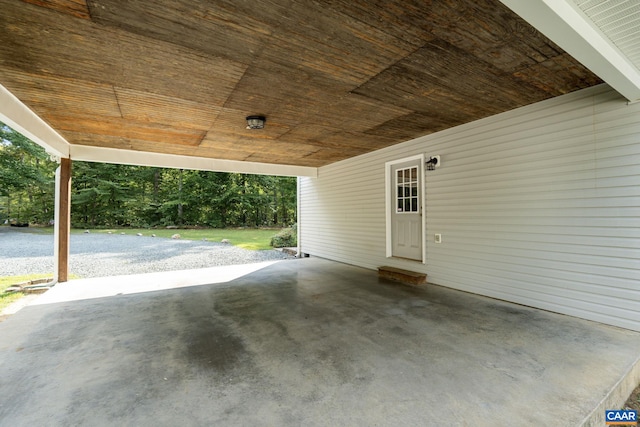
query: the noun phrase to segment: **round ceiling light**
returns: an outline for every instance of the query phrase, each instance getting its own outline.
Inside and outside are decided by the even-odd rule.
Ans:
[[[247,116],[246,118],[247,122],[247,126],[246,129],[263,129],[265,125],[266,119],[264,116],[257,115],[253,115],[251,116]]]

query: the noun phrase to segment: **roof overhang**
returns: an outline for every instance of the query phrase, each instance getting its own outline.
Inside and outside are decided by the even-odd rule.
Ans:
[[[586,15],[572,0],[499,0],[537,29],[556,43],[571,55],[601,78],[630,102],[640,101],[640,71],[616,45],[615,37],[606,35],[591,18]],[[631,2],[622,0],[613,2],[618,5]]]
[[[311,167],[261,163],[176,155],[99,147],[78,145],[71,145],[56,131],[3,86],[0,84],[0,103],[3,107],[0,111],[0,120],[44,148],[48,154],[55,158],[70,158],[74,160],[107,163],[198,170],[271,175],[317,177],[317,168]]]
[[[32,140],[44,148],[52,157],[69,157],[69,152],[70,144],[57,132],[15,96],[0,84],[0,113],[0,121],[1,121]]]
[[[232,172],[265,175],[317,177],[317,168],[311,167],[228,160],[198,157],[161,153],[146,152],[130,150],[89,146],[73,145],[70,150],[70,158],[75,160],[119,164],[145,166],[224,172]]]
[[[0,24],[0,119],[46,148],[52,156],[88,161],[177,168],[295,176],[316,176],[318,167],[553,97],[606,82],[630,101],[640,100],[640,74],[638,63],[585,10],[586,0],[460,0],[453,2],[416,3],[392,0],[384,10],[371,3],[334,2],[323,7],[312,0],[301,0],[291,12],[288,3],[278,2],[266,17],[240,4],[201,3],[194,9],[187,0],[161,1],[155,5],[115,0],[80,0],[74,3],[26,1],[5,4]],[[242,122],[246,114],[267,112],[269,128],[261,133],[247,132]],[[602,0],[599,4],[614,3],[628,8],[634,0]],[[149,8],[158,6],[164,13],[148,15]]]

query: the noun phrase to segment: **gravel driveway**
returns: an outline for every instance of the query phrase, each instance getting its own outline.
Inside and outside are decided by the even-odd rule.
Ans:
[[[89,234],[71,234],[70,239],[70,273],[85,278],[201,268],[223,265],[241,264],[273,260],[293,258],[276,250],[255,251],[247,250],[227,244],[203,241],[178,240],[131,235],[87,233]],[[40,232],[36,229],[23,229],[12,227],[0,226],[0,276],[9,276],[36,273],[53,273],[54,269],[53,249],[54,241],[53,235]]]

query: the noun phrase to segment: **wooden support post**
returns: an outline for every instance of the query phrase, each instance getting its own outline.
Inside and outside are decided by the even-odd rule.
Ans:
[[[71,193],[71,179],[72,161],[68,158],[61,158],[61,162],[56,174],[56,193],[56,207],[57,213],[55,222],[56,232],[55,246],[56,260],[56,276],[58,282],[66,282],[68,278],[69,241],[70,231]]]

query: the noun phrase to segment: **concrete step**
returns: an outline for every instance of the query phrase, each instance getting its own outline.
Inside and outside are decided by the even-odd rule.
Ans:
[[[382,266],[378,268],[378,273],[379,277],[407,284],[414,285],[422,285],[427,283],[427,274],[397,268],[388,266]]]

